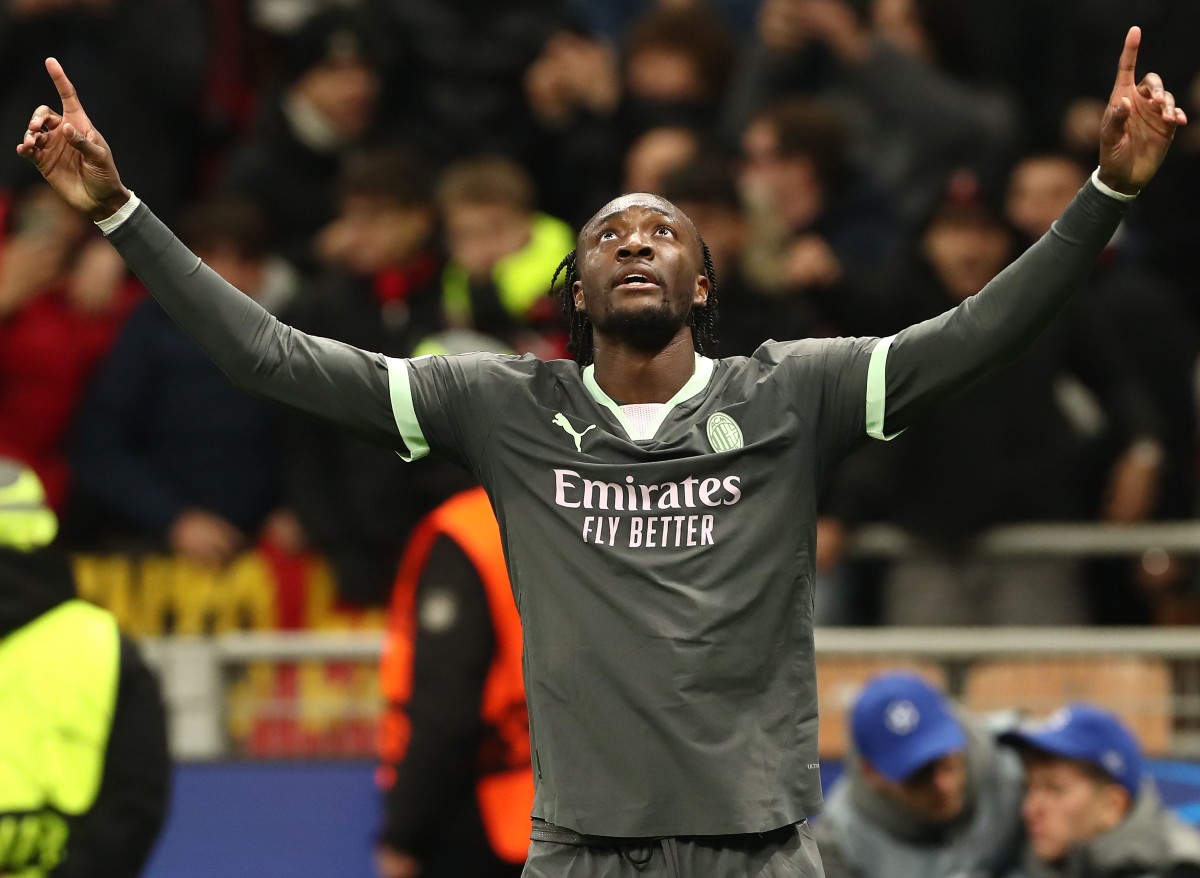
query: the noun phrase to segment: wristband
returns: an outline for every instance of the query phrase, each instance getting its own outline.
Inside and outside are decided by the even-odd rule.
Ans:
[[[1136,199],[1138,193],[1132,194],[1121,193],[1102,182],[1099,177],[1099,167],[1097,167],[1090,177],[1092,183],[1099,191],[1108,196],[1119,201],[1128,203]]]
[[[118,211],[109,217],[95,222],[95,224],[105,236],[109,235],[124,223],[141,203],[140,199],[131,190],[129,199]]]

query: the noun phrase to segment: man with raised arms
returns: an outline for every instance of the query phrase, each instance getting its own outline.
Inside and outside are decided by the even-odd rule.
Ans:
[[[715,277],[706,248],[688,217],[656,195],[628,194],[609,203],[583,227],[561,270],[576,362],[481,354],[397,360],[298,332],[280,323],[201,264],[122,183],[110,153],[57,61],[46,61],[62,102],[62,112],[38,107],[18,148],[69,203],[92,217],[163,306],[240,386],[394,448],[406,460],[437,451],[463,463],[484,484],[497,514],[524,631],[527,691],[537,791],[527,876],[818,876],[821,862],[805,818],[821,808],[811,608],[816,501],[823,478],[846,452],[867,436],[883,440],[906,428],[925,409],[1021,353],[1057,313],[1116,229],[1127,203],[1152,178],[1184,116],[1155,74],[1134,81],[1140,30],[1129,31],[1100,137],[1100,166],[1050,232],[977,295],[939,317],[889,337],[765,342],[752,357],[714,359]]]

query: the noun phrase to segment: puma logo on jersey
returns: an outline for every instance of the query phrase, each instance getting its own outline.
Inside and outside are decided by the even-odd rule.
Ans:
[[[566,417],[561,412],[557,412],[551,422],[559,426],[573,438],[575,447],[577,452],[581,452],[581,443],[584,435],[596,427],[594,424],[590,425],[581,432],[576,432]]]

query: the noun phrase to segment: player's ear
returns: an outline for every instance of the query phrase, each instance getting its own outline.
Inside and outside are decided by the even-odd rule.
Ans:
[[[706,306],[710,287],[710,282],[707,274],[702,273],[697,276],[696,287],[692,306],[698,308]]]
[[[576,310],[580,313],[586,313],[585,302],[583,292],[583,286],[582,282],[577,280],[572,284],[572,294]]]

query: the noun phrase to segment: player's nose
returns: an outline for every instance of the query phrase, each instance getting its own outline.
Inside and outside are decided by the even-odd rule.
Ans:
[[[652,238],[639,229],[632,229],[618,247],[617,256],[622,259],[633,257],[648,257],[653,255]]]

